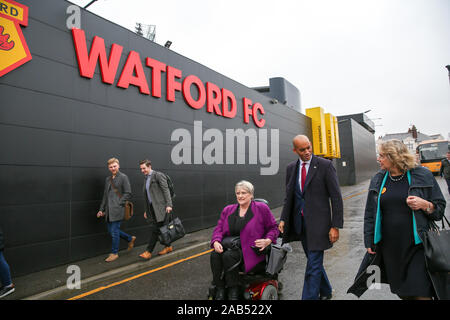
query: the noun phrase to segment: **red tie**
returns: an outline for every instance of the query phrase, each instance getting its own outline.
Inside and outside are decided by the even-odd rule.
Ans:
[[[301,177],[301,189],[302,193],[304,191],[304,187],[306,178],[306,163],[304,163],[302,164]],[[303,213],[303,209],[302,209],[301,213],[302,217],[304,215]]]
[[[302,193],[304,191],[304,187],[306,178],[306,164],[305,161],[302,165],[301,176],[301,189]]]

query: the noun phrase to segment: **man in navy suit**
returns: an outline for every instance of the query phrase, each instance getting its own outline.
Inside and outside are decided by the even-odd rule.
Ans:
[[[339,228],[343,228],[343,202],[336,171],[331,161],[313,155],[311,142],[305,135],[298,135],[293,140],[293,150],[300,158],[289,164],[286,170],[286,196],[279,226],[280,231],[283,235],[283,242],[301,241],[307,260],[302,299],[307,300],[314,299],[331,299],[332,289],[323,265],[324,250],[330,249],[339,237]]]

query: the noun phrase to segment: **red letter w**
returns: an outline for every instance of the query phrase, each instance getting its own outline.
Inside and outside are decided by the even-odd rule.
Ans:
[[[97,36],[94,37],[89,56],[88,55],[85,34],[84,30],[73,28],[72,31],[80,73],[81,76],[89,78],[93,77],[98,60],[100,60],[100,66],[102,81],[109,84],[113,84],[123,48],[122,46],[116,44],[112,44],[109,60],[107,59],[104,39]]]

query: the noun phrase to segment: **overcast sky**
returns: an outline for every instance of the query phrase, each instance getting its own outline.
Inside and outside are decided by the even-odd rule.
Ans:
[[[450,65],[450,0],[213,0],[166,0],[160,1],[138,0],[99,0],[87,9],[134,32],[135,22],[157,25],[155,42],[162,45],[169,39],[173,42],[171,49],[249,87],[268,86],[270,77],[284,77],[301,91],[302,109],[318,106],[335,115],[358,113],[371,109],[367,114],[376,124],[376,136],[392,133],[406,132],[413,123],[424,134],[441,134],[447,139],[450,132],[450,81],[445,65]],[[85,6],[91,0],[72,0],[76,5]]]

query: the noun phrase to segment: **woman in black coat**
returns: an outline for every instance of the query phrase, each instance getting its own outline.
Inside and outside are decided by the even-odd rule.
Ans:
[[[396,294],[403,299],[430,299],[438,295],[440,284],[436,283],[426,267],[424,252],[422,241],[423,233],[429,229],[429,224],[433,221],[441,220],[444,214],[446,203],[439,186],[431,172],[425,168],[416,166],[416,160],[403,143],[397,140],[391,140],[380,144],[378,159],[381,169],[371,181],[366,205],[364,221],[364,241],[367,252],[359,271],[354,285],[347,291],[359,296],[367,289],[367,280],[371,274],[366,272],[368,265],[377,265],[381,271],[380,278],[381,282],[389,284],[392,293]]]

